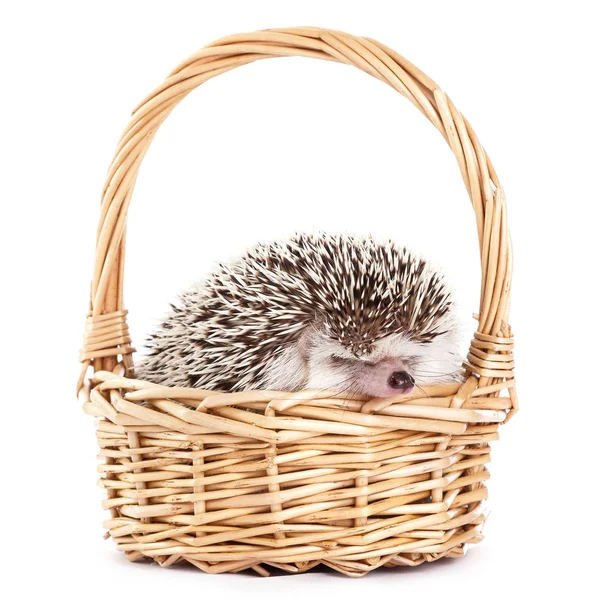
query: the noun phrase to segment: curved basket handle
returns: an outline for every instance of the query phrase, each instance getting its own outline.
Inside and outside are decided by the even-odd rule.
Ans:
[[[468,357],[467,368],[484,378],[512,378],[511,335],[507,322],[512,265],[512,257],[504,196],[493,167],[470,125],[436,83],[404,58],[377,41],[322,28],[293,28],[268,30],[231,36],[208,45],[179,65],[156,90],[137,107],[119,143],[108,173],[103,192],[91,293],[91,302],[81,359],[85,370],[93,362],[95,370],[110,370],[116,365],[116,356],[121,355],[126,369],[132,366],[130,341],[123,302],[123,281],[126,216],[140,165],[159,127],[179,102],[195,88],[215,76],[256,60],[273,57],[300,56],[334,61],[355,66],[392,87],[411,101],[442,135],[455,155],[475,213],[481,256],[482,277],[478,329]]]

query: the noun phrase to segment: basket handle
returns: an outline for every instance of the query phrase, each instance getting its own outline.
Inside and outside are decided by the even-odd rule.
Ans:
[[[103,192],[86,333],[81,358],[85,371],[92,362],[95,370],[111,370],[116,364],[117,356],[122,355],[125,369],[132,367],[132,352],[123,302],[123,283],[126,216],[140,165],[159,127],[179,102],[195,88],[215,76],[259,59],[287,56],[301,56],[334,61],[355,66],[392,87],[410,100],[441,134],[455,155],[475,213],[480,248],[482,277],[478,328],[468,359],[468,369],[488,378],[512,376],[512,362],[497,359],[505,355],[511,332],[507,323],[512,265],[512,256],[503,191],[490,161],[470,125],[440,88],[428,77],[403,57],[377,41],[327,29],[304,28],[276,29],[231,36],[208,45],[179,65],[134,111],[130,122],[121,138],[108,172]]]

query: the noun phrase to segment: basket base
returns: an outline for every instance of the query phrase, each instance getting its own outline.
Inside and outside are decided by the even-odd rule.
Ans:
[[[447,541],[435,552],[402,552],[394,553],[394,548],[386,548],[386,554],[381,554],[382,549],[370,551],[362,546],[361,554],[373,554],[362,559],[336,558],[331,550],[332,557],[313,560],[292,560],[283,562],[276,559],[263,561],[252,558],[217,562],[197,559],[189,556],[173,554],[166,556],[147,556],[138,551],[125,551],[126,558],[132,562],[143,561],[152,561],[164,568],[186,563],[210,574],[253,572],[265,578],[278,571],[289,574],[300,574],[308,572],[319,567],[336,571],[350,577],[361,577],[374,570],[383,567],[389,568],[398,567],[415,567],[425,563],[430,563],[445,558],[459,558],[465,556],[468,547],[483,540],[481,532],[483,525],[483,519],[479,524],[471,526],[466,530],[459,531],[448,537]]]
[[[245,571],[252,572],[264,577],[268,577],[275,571],[290,574],[300,574],[324,567],[338,572],[350,577],[359,578],[378,568],[411,567],[415,567],[425,563],[431,563],[443,558],[459,558],[464,556],[468,548],[466,544],[461,544],[443,553],[402,553],[362,560],[361,561],[326,559],[291,563],[274,561],[258,562],[253,559],[216,563],[202,561],[175,555],[167,558],[152,559],[141,554],[132,552],[126,553],[127,559],[133,561],[152,560],[162,567],[168,567],[179,564],[187,563],[208,574],[237,573]],[[477,543],[484,538],[480,534],[470,540],[469,545]]]

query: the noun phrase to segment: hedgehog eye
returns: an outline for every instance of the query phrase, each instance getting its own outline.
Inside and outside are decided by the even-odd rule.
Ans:
[[[334,364],[343,365],[356,365],[358,364],[368,366],[375,366],[378,362],[359,357],[350,357],[333,354],[330,355],[330,359]]]
[[[330,360],[335,363],[342,364],[346,364],[352,360],[348,358],[337,354],[333,354],[331,355],[330,356]]]

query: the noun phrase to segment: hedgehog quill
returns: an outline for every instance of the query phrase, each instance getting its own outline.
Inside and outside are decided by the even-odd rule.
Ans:
[[[328,390],[378,397],[409,393],[414,386],[457,381],[461,375],[458,348],[460,333],[453,298],[442,276],[423,259],[389,241],[381,244],[370,237],[360,238],[344,235],[296,235],[284,241],[257,245],[232,263],[222,264],[208,279],[182,294],[167,317],[149,339],[147,355],[136,370],[141,378],[158,384],[226,391],[261,389],[296,391],[303,389]]]

